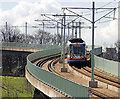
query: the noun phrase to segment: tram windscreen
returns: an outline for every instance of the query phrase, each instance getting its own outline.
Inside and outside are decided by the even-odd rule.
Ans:
[[[73,45],[73,50],[74,54],[82,56],[85,55],[85,45]]]

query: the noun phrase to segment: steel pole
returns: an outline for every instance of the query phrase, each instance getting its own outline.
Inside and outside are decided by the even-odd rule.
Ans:
[[[57,46],[58,44],[58,34],[59,30],[58,25],[59,25],[57,21]]]
[[[26,44],[27,42],[27,21],[25,24],[25,28],[26,36]]]
[[[44,36],[43,38],[44,32],[44,21],[43,23],[43,27],[42,38],[42,44],[44,44],[44,39],[43,41]]]
[[[7,32],[7,21],[6,24],[6,30],[5,41],[8,41],[7,38],[9,39],[9,36],[6,35],[8,35]]]
[[[63,41],[63,24],[62,26],[63,22],[63,18],[61,21],[62,25],[61,23],[61,61],[63,57],[62,58],[63,52],[63,43],[62,45]]]
[[[72,40],[73,38],[74,34],[73,36],[74,32],[74,22],[72,20]]]
[[[64,37],[63,42],[64,40],[63,45],[63,68],[65,68],[65,12],[64,14]]]
[[[94,14],[95,7],[95,3],[93,2],[92,17],[92,50],[91,55],[92,53],[91,58],[91,63],[92,71],[91,80],[94,81],[94,29],[95,19],[94,21],[95,17],[95,12]]]
[[[81,22],[79,20],[79,38],[81,38]]]
[[[91,70],[92,74],[91,75],[91,81],[89,81],[89,87],[93,88],[97,88],[98,86],[98,82],[94,80],[94,31],[95,17],[95,3],[93,1],[92,7],[93,5],[92,12],[92,45],[91,58]]]
[[[77,38],[77,23],[76,21],[75,33],[75,38]]]
[[[66,19],[65,18],[66,14],[64,12],[64,33],[63,46],[63,68],[61,68],[61,72],[67,72],[67,68],[65,68],[65,31],[66,27],[65,23]]]
[[[68,23],[68,41],[70,37],[69,25]]]

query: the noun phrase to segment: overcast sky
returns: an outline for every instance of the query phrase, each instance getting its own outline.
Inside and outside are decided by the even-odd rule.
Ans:
[[[89,2],[92,0],[84,0],[84,2],[81,0],[0,0],[0,26],[6,25],[5,24],[5,22],[9,22],[7,23],[12,25],[19,26],[24,26],[26,21],[27,23],[28,21],[28,26],[38,25],[38,22],[33,21],[36,19],[41,19],[40,13],[52,13],[61,14],[62,12],[61,8],[64,7],[72,6],[73,7],[91,7],[92,2]],[[97,21],[99,22],[94,25],[98,27],[95,30],[95,44],[97,45],[101,45],[110,46],[115,43],[118,39],[118,20],[114,20],[109,22],[103,23],[102,22],[109,20],[104,18],[103,20]],[[107,0],[107,2],[104,2],[104,0],[101,0],[101,2],[94,2],[96,3],[96,7],[117,7],[118,0]],[[92,37],[91,32],[92,34],[91,29],[87,29],[83,28],[82,31],[82,37],[86,42],[87,44],[91,44]],[[90,14],[92,13],[88,10],[84,11],[78,10],[72,10],[80,14],[85,15],[90,21],[91,19],[91,15],[86,16],[86,14]],[[101,16],[102,16],[110,11],[105,11],[105,12],[98,14],[96,11],[96,19],[97,19]],[[85,23],[83,26],[91,26],[91,23],[86,21],[82,19],[78,19]],[[52,30],[48,29],[45,30],[47,31],[56,33],[56,29]],[[32,35],[31,31],[33,32],[33,28],[32,31],[31,28],[28,28],[29,31],[27,32]],[[19,27],[24,33],[24,27]],[[116,10],[115,16],[117,19],[117,12]],[[113,13],[109,16],[112,17],[113,17]],[[70,14],[71,13],[66,11],[66,13]],[[73,18],[68,18],[71,19]],[[58,17],[57,18],[58,20]]]

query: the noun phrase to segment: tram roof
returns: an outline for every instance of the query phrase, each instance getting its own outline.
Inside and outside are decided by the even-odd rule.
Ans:
[[[68,40],[72,43],[81,43],[85,42],[81,39],[79,38],[76,38]]]

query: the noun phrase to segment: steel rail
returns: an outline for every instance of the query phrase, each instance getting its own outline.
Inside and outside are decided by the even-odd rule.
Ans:
[[[95,79],[99,81],[103,82],[116,87],[119,88],[120,88],[120,84],[113,82],[104,78],[102,78],[98,76],[95,75]],[[89,77],[91,77],[91,73],[87,71],[83,68],[82,68],[79,70],[76,69],[78,68],[73,67],[72,68],[85,75]]]
[[[109,96],[104,93],[98,91],[94,89],[92,89],[93,91],[93,95],[97,96],[101,98],[107,98],[111,99],[110,96]],[[72,67],[73,69],[78,72],[89,77],[91,77],[90,72],[88,75],[87,70],[86,72],[83,68],[80,70],[77,68],[73,66]],[[95,79],[101,81],[106,83],[107,79],[106,81],[100,80],[99,80],[98,76],[97,79],[95,76]],[[120,86],[118,83],[117,85],[111,84],[112,85],[113,85],[119,88]]]
[[[110,81],[113,82],[118,83],[116,84],[120,84],[120,79],[117,78],[109,75],[103,72],[99,72],[95,69],[94,75],[95,73],[95,75]],[[84,67],[82,68],[91,73],[91,68],[87,67]]]

